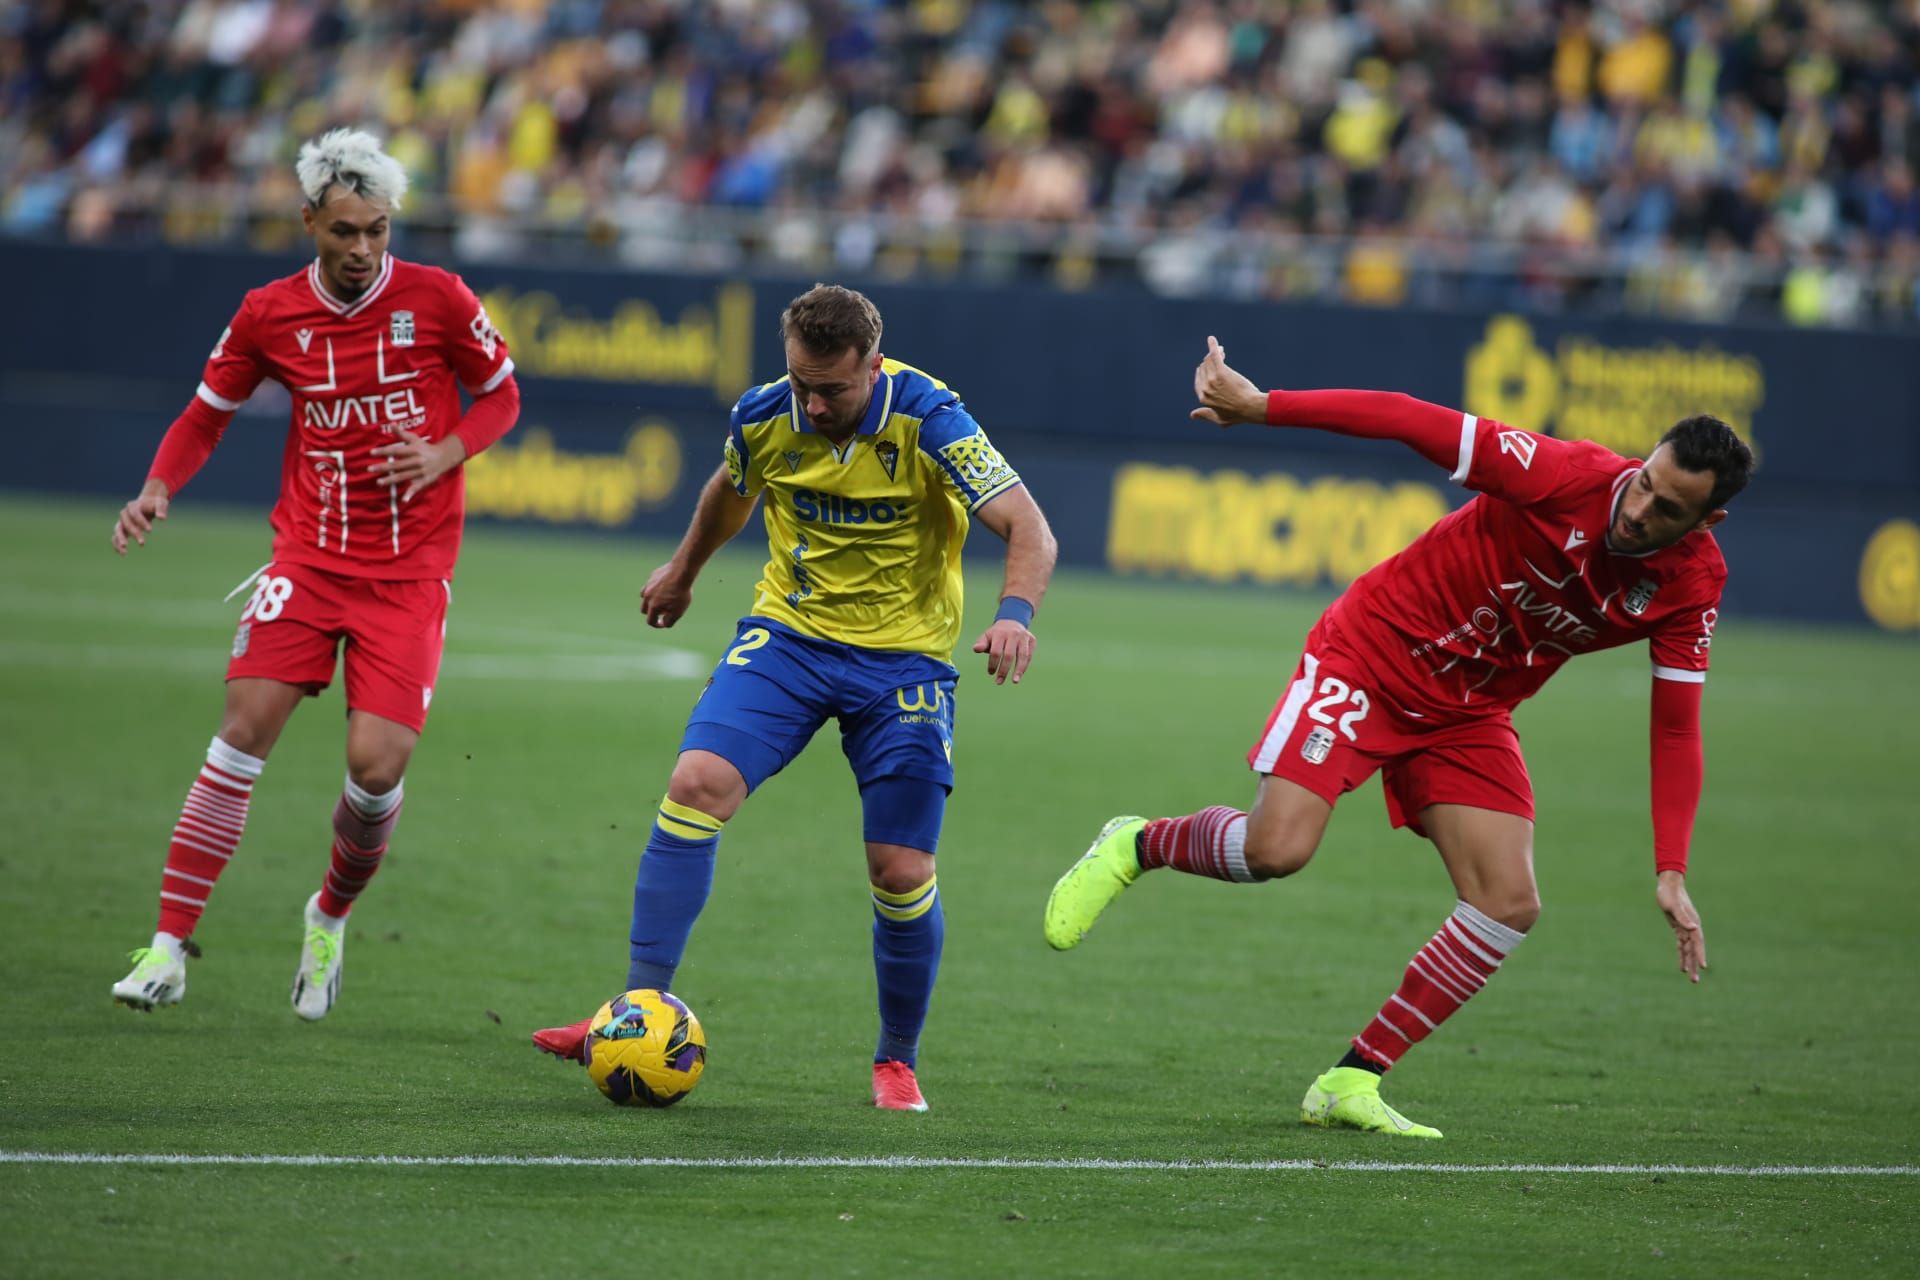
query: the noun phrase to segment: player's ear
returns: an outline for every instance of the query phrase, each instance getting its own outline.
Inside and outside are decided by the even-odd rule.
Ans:
[[[314,234],[315,226],[313,208],[310,203],[302,202],[302,216],[304,229],[310,235]]]
[[[1726,518],[1728,512],[1724,507],[1707,513],[1696,527],[1702,529],[1709,529],[1717,525]]]

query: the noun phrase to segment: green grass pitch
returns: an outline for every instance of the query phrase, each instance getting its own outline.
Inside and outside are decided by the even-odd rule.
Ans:
[[[1289,882],[1247,888],[1158,875],[1127,896],[1077,952],[1047,952],[1038,919],[1047,888],[1107,816],[1250,800],[1242,755],[1287,679],[1316,600],[1062,572],[1040,618],[1038,660],[1023,686],[994,688],[963,654],[955,793],[940,856],[948,945],[921,1061],[929,1115],[878,1114],[865,1103],[875,1015],[856,797],[831,731],[728,826],[715,891],[679,979],[713,1046],[700,1089],[670,1112],[620,1111],[526,1041],[531,1028],[584,1015],[622,983],[631,874],[690,702],[748,600],[758,561],[748,549],[715,561],[685,622],[665,634],[640,626],[634,597],[662,547],[494,528],[471,532],[455,594],[445,667],[392,856],[353,917],[343,1000],[323,1024],[301,1024],[286,1003],[304,900],[319,881],[343,765],[339,686],[300,711],[262,778],[245,843],[212,899],[185,1004],[145,1017],[110,1004],[108,988],[149,933],[167,833],[219,715],[219,678],[238,605],[220,597],[267,555],[264,516],[197,506],[189,493],[149,546],[120,562],[108,550],[109,503],[0,497],[0,698],[5,786],[0,792],[0,1151],[219,1155],[681,1157],[712,1163],[675,1166],[103,1165],[0,1161],[0,1273],[12,1275],[554,1275],[598,1267],[735,1275],[1911,1275],[1920,1264],[1920,938],[1913,808],[1920,748],[1920,648],[1882,636],[1726,620],[1707,694],[1708,779],[1690,885],[1706,922],[1711,974],[1690,988],[1655,905],[1646,802],[1646,657],[1640,648],[1579,660],[1518,716],[1538,791],[1542,922],[1495,982],[1388,1079],[1388,1098],[1449,1136],[1434,1146],[1301,1128],[1299,1095],[1371,1013],[1453,900],[1431,847],[1386,827],[1376,784],[1344,803],[1315,864]],[[966,646],[991,615],[1000,544],[976,532]],[[1907,1174],[1600,1172],[1606,1165],[1908,1167]],[[892,1157],[964,1163],[801,1167],[793,1157]],[[1342,1169],[1380,1160],[1482,1166],[1482,1171]]]

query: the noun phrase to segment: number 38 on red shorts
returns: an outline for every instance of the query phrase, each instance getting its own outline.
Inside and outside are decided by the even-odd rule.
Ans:
[[[439,579],[392,581],[343,576],[301,564],[270,565],[261,572],[240,617],[226,678],[265,678],[305,687],[314,696],[331,683],[340,646],[345,643],[346,698],[349,709],[369,712],[419,731],[424,727],[442,654],[450,585]]]

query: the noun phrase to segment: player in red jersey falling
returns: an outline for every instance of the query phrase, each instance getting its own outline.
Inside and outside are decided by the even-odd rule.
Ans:
[[[120,555],[168,516],[170,501],[207,460],[237,410],[264,378],[275,379],[292,394],[292,414],[273,526],[273,560],[257,574],[233,641],[224,715],[173,831],[162,880],[157,931],[112,996],[143,1011],[180,1001],[186,983],[184,945],[243,834],[251,793],[272,748],[298,702],[328,685],[343,641],[348,714],[346,786],[334,812],[330,867],[305,909],[303,951],[291,994],[296,1014],[311,1021],[325,1016],[339,993],[345,918],[382,860],[401,810],[403,775],[426,719],[437,673],[464,512],[461,464],[502,437],[518,419],[519,395],[507,349],[470,289],[451,272],[397,260],[388,251],[390,221],[408,186],[404,169],[367,133],[337,129],[301,147],[296,168],[317,257],[300,272],[249,292],[210,355],[195,397],[166,433],[140,495],[121,509],[111,539]],[[463,416],[457,383],[473,398]]]
[[[1195,378],[1196,419],[1224,426],[1254,422],[1404,442],[1480,495],[1356,581],[1312,627],[1297,672],[1248,757],[1262,781],[1251,813],[1218,806],[1173,819],[1115,818],[1054,888],[1044,911],[1045,938],[1057,950],[1076,946],[1103,910],[1144,871],[1164,867],[1228,881],[1255,882],[1292,875],[1313,857],[1337,799],[1380,770],[1392,825],[1409,827],[1436,844],[1459,896],[1456,908],[1408,965],[1400,985],[1335,1066],[1312,1083],[1301,1106],[1304,1122],[1431,1139],[1440,1132],[1408,1120],[1380,1099],[1380,1077],[1486,983],[1534,924],[1540,908],[1532,867],[1533,798],[1510,713],[1570,657],[1647,638],[1652,657],[1651,778],[1657,901],[1677,937],[1679,969],[1696,983],[1707,962],[1701,922],[1684,886],[1688,846],[1704,773],[1698,712],[1726,569],[1711,531],[1752,474],[1753,455],[1724,422],[1702,415],[1675,424],[1644,462],[1621,457],[1597,444],[1547,438],[1397,394],[1349,390],[1264,392],[1226,364],[1224,349],[1212,338]]]

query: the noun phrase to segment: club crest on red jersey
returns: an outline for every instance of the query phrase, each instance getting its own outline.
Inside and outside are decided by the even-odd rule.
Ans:
[[[1334,733],[1329,729],[1321,725],[1313,729],[1304,741],[1301,748],[1301,756],[1310,763],[1317,765],[1325,762],[1329,755],[1334,741]]]
[[[407,347],[415,344],[415,315],[411,310],[398,310],[390,314],[390,340],[395,347]]]
[[[1623,598],[1622,605],[1626,612],[1634,616],[1641,616],[1649,606],[1660,584],[1653,578],[1642,578]]]

